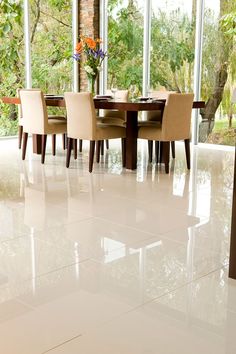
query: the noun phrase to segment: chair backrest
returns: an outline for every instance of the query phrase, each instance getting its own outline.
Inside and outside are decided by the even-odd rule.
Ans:
[[[119,118],[125,120],[126,120],[126,112],[122,111],[112,110],[103,110],[102,112],[102,116],[105,117],[112,117]],[[128,101],[129,91],[127,90],[117,90],[116,94],[115,92],[115,96],[116,100],[118,100],[122,102],[126,102]],[[107,90],[107,95],[111,95],[112,94],[110,90]]]
[[[153,97],[151,98],[158,99],[167,99],[169,95],[169,94],[178,93],[175,91],[171,91],[162,90],[158,91],[152,91],[151,96]]]
[[[44,134],[47,129],[48,125],[48,118],[47,109],[45,101],[44,96],[41,90],[31,89],[21,89],[19,92],[23,117],[23,131],[26,132],[36,134]]]
[[[162,141],[170,141],[186,139],[190,139],[190,133],[191,117],[193,102],[194,94],[190,93],[186,94],[181,94],[178,93],[174,94],[169,94],[166,102],[163,114],[162,123]]]
[[[167,99],[170,93],[171,94],[176,93],[176,91],[171,91],[162,90],[158,91],[152,91],[151,96],[154,99]],[[156,121],[161,122],[162,120],[162,111],[158,110],[160,111],[148,111],[146,117],[147,120],[150,121]]]
[[[76,93],[72,92],[65,92],[64,94],[66,106],[67,116],[67,134],[69,138],[91,140],[96,140],[96,129],[97,121],[94,104],[91,93],[87,92]]]

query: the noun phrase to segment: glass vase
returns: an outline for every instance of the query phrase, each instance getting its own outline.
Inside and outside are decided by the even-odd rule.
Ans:
[[[92,96],[94,97],[96,93],[96,82],[97,76],[91,76],[89,77],[88,78],[88,91],[91,92]]]

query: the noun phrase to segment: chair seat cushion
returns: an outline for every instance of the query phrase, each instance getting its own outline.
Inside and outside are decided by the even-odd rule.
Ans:
[[[142,139],[153,140],[161,141],[162,140],[161,137],[162,136],[161,131],[161,125],[158,125],[154,126],[146,126],[140,127],[139,131],[138,132],[138,138]]]
[[[46,130],[46,133],[49,134],[66,133],[67,131],[67,125],[66,120],[62,121],[62,120],[55,119],[51,119],[49,120],[48,121],[48,126]]]
[[[150,127],[156,127],[161,128],[161,123],[157,121],[150,121],[144,120],[146,121],[138,121],[138,126],[140,127],[144,127],[142,126],[147,127],[145,126]]]
[[[96,135],[96,139],[99,140],[113,139],[120,138],[125,138],[126,136],[126,130],[124,127],[114,126],[109,125],[107,124],[99,123],[97,124]]]
[[[61,120],[62,121],[66,119],[66,117],[65,116],[57,115],[48,115],[48,119],[51,119],[49,120],[54,119]]]
[[[124,127],[126,123],[122,118],[114,117],[102,117],[98,119],[101,119],[102,123],[108,124],[110,125]]]

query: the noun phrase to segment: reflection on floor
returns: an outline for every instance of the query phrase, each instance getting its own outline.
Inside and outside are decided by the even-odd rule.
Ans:
[[[186,170],[183,144],[177,145],[176,161],[172,163],[171,173],[166,175],[163,168],[147,164],[146,145],[139,143],[139,163],[137,172],[122,170],[119,143],[114,143],[100,164],[95,163],[93,175],[88,173],[88,152],[86,148],[76,161],[72,160],[70,169],[65,169],[65,154],[60,147],[55,159],[48,150],[45,166],[41,166],[39,157],[32,154],[29,145],[26,162],[22,163],[16,140],[0,140],[0,354],[171,354],[214,354],[236,354],[236,282],[228,279],[227,272],[231,212],[234,151],[214,148],[196,147],[192,153],[192,169],[190,173]]]

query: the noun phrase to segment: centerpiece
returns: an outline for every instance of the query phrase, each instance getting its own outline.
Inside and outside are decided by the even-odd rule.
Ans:
[[[102,42],[100,38],[94,39],[90,37],[82,36],[81,35],[80,40],[76,46],[75,50],[75,54],[73,56],[74,59],[79,62],[84,58],[83,61],[84,65],[84,69],[87,75],[89,87],[89,90],[94,97],[95,91],[95,85],[99,72],[101,68],[101,65],[106,55],[106,54],[100,47],[100,43]]]

